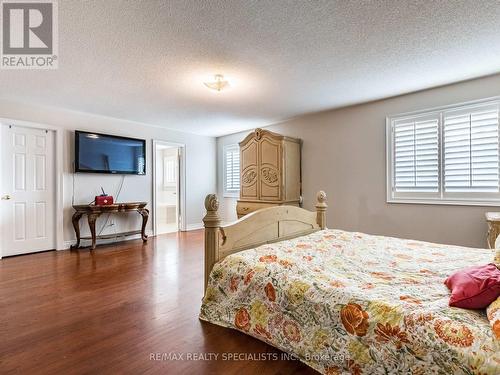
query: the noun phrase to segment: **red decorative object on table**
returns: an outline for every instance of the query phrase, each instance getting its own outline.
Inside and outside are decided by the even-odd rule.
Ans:
[[[108,196],[105,192],[103,188],[101,187],[102,194],[99,196],[95,196],[95,205],[111,205],[114,203],[113,196]]]
[[[114,203],[113,196],[104,195],[100,195],[95,197],[95,204],[98,205],[111,205]]]

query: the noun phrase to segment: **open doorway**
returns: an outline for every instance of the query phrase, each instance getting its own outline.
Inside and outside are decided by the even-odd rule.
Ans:
[[[182,230],[181,211],[181,177],[182,173],[181,164],[183,151],[183,147],[180,145],[159,141],[154,141],[154,206],[154,220],[155,234],[157,235],[175,232]]]

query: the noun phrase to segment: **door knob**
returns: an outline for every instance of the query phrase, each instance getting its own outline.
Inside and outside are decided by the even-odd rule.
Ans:
[[[9,195],[5,195],[0,198],[3,200],[10,200],[11,198],[11,196]]]

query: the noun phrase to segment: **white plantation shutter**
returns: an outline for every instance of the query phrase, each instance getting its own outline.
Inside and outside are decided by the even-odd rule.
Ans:
[[[224,164],[225,162],[224,179],[224,187],[225,193],[238,193],[240,189],[240,160],[239,145],[231,145],[225,147]]]
[[[444,117],[444,186],[446,192],[499,192],[499,123],[498,115],[499,109],[497,104],[462,110],[445,112]]]
[[[397,192],[438,192],[439,188],[439,119],[437,118],[425,118],[406,119],[395,121],[393,125],[394,173],[393,189]]]
[[[387,118],[387,202],[489,205],[500,205],[500,126],[499,122],[500,98],[496,98],[440,108]]]

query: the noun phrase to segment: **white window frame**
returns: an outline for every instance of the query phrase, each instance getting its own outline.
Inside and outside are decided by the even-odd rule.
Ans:
[[[437,107],[425,110],[404,113],[400,114],[386,116],[386,203],[434,204],[439,205],[460,205],[483,206],[500,206],[500,193],[453,193],[444,191],[444,172],[443,167],[444,163],[443,148],[443,127],[444,113],[451,110],[470,109],[481,106],[492,104],[500,104],[500,96],[490,98],[450,105]],[[394,183],[394,173],[393,169],[394,159],[393,130],[393,123],[397,120],[401,120],[407,118],[429,117],[432,116],[439,116],[439,141],[438,145],[439,159],[439,188],[437,193],[395,192],[393,187]]]
[[[227,151],[234,150],[238,150],[239,153],[239,146],[236,142],[236,144],[229,144],[224,146],[223,149],[223,184],[224,188],[223,195],[224,197],[233,198],[239,198],[240,190],[241,189],[228,191],[227,188]],[[241,182],[240,180],[240,184],[241,186]],[[241,164],[241,159],[240,162]]]

